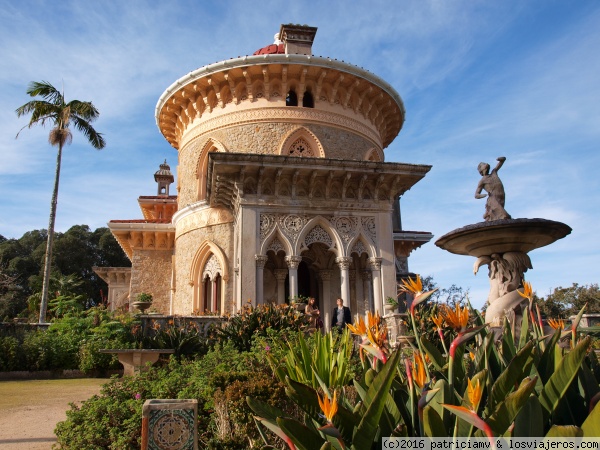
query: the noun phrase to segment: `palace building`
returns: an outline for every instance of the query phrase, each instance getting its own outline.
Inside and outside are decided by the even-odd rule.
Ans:
[[[175,81],[159,98],[155,114],[157,125],[167,141],[178,151],[176,196],[170,188],[175,179],[166,161],[154,175],[158,187],[156,196],[139,196],[143,220],[111,220],[108,226],[133,264],[131,268],[96,268],[98,274],[109,283],[109,302],[112,309],[127,307],[141,291],[153,294],[153,308],[165,314],[236,313],[245,303],[283,303],[298,296],[313,296],[323,311],[331,311],[340,296],[355,314],[369,310],[382,311],[386,296],[396,297],[397,279],[407,275],[409,253],[431,239],[431,233],[402,231],[400,216],[400,197],[428,173],[430,166],[385,161],[384,150],[402,129],[405,113],[401,97],[388,83],[366,70],[331,58],[311,55],[317,28],[290,24],[282,25],[274,43],[258,50],[253,55],[229,59],[202,67]]]

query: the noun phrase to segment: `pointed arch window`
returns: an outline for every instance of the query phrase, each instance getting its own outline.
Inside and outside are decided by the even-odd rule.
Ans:
[[[296,93],[294,90],[290,90],[287,95],[286,98],[286,106],[298,106],[298,98]]]
[[[305,107],[310,108],[314,108],[314,100],[312,94],[311,95],[310,91],[306,91],[304,94],[302,101],[303,102],[302,106]]]

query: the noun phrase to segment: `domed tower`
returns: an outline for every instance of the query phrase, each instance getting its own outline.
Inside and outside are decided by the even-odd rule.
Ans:
[[[171,221],[175,230],[174,281],[171,311],[177,314],[208,311],[221,313],[238,311],[245,301],[282,303],[298,296],[314,296],[323,311],[330,312],[339,296],[356,314],[371,308],[381,312],[385,296],[396,296],[397,248],[399,219],[394,217],[398,198],[428,173],[431,166],[384,162],[384,150],[402,129],[405,113],[401,97],[387,82],[365,70],[335,59],[313,56],[311,49],[317,28],[283,24],[274,44],[257,50],[254,55],[230,59],[199,68],[174,82],[159,99],[155,115],[160,132],[179,153],[177,177],[178,209]]]

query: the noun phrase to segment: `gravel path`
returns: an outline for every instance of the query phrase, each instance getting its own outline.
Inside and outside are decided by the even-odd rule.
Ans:
[[[107,379],[63,379],[53,380],[0,381],[0,450],[49,450],[56,441],[54,430],[57,423],[66,419],[66,413],[71,402],[80,402],[100,392],[101,385],[107,382]]]

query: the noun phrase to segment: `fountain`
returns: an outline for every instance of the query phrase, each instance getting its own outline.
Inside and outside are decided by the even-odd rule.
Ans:
[[[475,275],[482,265],[488,265],[488,274],[490,285],[485,321],[493,326],[500,326],[505,316],[512,313],[524,299],[517,290],[523,287],[524,273],[533,266],[527,252],[550,244],[570,234],[571,228],[563,223],[539,218],[527,219],[512,219],[504,208],[505,200],[504,188],[497,173],[505,161],[506,157],[498,157],[498,163],[491,173],[489,163],[479,163],[478,170],[482,176],[475,194],[478,199],[487,197],[484,221],[451,231],[434,242],[437,246],[454,254],[467,255],[477,258],[473,270]]]

